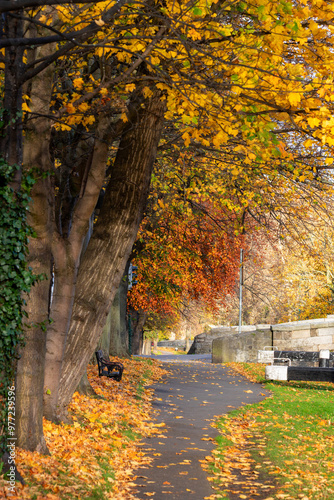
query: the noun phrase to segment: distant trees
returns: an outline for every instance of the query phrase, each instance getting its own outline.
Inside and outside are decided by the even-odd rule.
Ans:
[[[333,276],[333,254],[332,250],[333,222],[332,216],[333,208],[333,191],[329,190],[326,197],[324,192],[321,201],[326,206],[327,214],[318,210],[315,195],[310,200],[310,205],[305,204],[300,206],[300,218],[296,217],[292,220],[285,219],[286,227],[280,230],[278,235],[273,229],[268,233],[261,230],[246,237],[247,247],[244,270],[245,278],[243,296],[243,324],[266,323],[275,323],[324,317],[334,313]],[[228,300],[223,314],[226,320],[236,324],[238,320],[238,300],[232,296]],[[236,283],[236,296],[238,292],[238,287]]]

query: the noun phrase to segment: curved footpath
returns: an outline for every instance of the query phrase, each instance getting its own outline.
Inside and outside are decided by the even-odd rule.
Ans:
[[[165,431],[160,435],[146,440],[142,446],[144,452],[155,458],[151,466],[134,471],[136,488],[135,495],[137,499],[146,499],[152,497],[158,500],[186,499],[201,500],[213,494],[214,492],[199,461],[209,455],[214,447],[212,440],[219,433],[210,425],[218,417],[236,408],[261,401],[269,393],[259,384],[253,384],[224,366],[211,363],[211,355],[162,355],[160,356],[147,356],[164,362],[164,368],[170,373],[162,381],[154,386],[155,394],[154,408],[158,410],[157,421],[166,424]]]

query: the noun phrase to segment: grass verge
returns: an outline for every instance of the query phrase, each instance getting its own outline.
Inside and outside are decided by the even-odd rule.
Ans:
[[[232,363],[230,367],[254,381],[263,382],[273,395],[259,404],[243,407],[218,420],[216,424],[220,434],[212,457],[207,457],[207,467],[212,474],[212,482],[217,494],[216,499],[243,499],[248,500],[263,499],[334,500],[334,384],[319,382],[264,382],[264,366],[253,364]]]
[[[75,394],[69,410],[73,420],[71,425],[56,425],[48,421],[44,421],[44,434],[51,456],[46,456],[16,448],[16,464],[26,483],[24,486],[17,482],[14,492],[10,491],[4,478],[0,478],[0,498],[40,500],[55,500],[76,499],[99,500],[105,499],[122,500],[134,498],[131,491],[133,477],[132,470],[150,461],[150,458],[139,451],[138,445],[140,438],[161,432],[161,424],[154,424],[151,403],[152,391],[144,386],[159,380],[165,372],[159,367],[158,363],[150,359],[131,360],[121,359],[125,367],[121,382],[97,376],[97,366],[89,366],[88,377],[93,388],[103,399]]]

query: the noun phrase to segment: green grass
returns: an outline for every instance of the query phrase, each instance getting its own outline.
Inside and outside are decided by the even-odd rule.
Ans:
[[[228,498],[225,475],[220,481],[216,468],[230,459],[228,455],[231,446],[238,447],[236,437],[243,427],[248,431],[247,448],[252,462],[252,468],[271,481],[275,481],[277,485],[276,492],[267,495],[272,498],[320,500],[334,500],[334,384],[302,382],[266,382],[265,387],[272,392],[272,396],[257,405],[251,405],[231,413],[217,422],[221,435],[217,441],[216,461],[211,467],[211,471],[221,483],[221,496]],[[240,372],[251,371],[251,367],[242,365]],[[261,378],[258,367],[254,367],[255,376]]]
[[[141,400],[144,392],[145,386],[147,382],[150,378],[152,373],[150,369],[149,368],[145,370],[142,373],[136,389],[136,398],[139,400]]]
[[[110,478],[114,482],[115,475],[111,468],[108,460],[104,459],[99,459],[98,461],[102,474],[103,481],[102,485],[98,485],[89,492],[87,497],[85,495],[86,500],[100,500],[106,497],[106,493],[110,493],[113,489],[112,482],[109,481]]]

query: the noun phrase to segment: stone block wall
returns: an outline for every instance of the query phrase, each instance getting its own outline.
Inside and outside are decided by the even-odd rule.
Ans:
[[[157,343],[158,347],[162,347],[177,348],[185,350],[186,349],[187,341],[184,339],[180,340],[164,340],[160,341]]]
[[[216,327],[218,328],[213,328],[208,332],[203,333],[196,336],[190,349],[189,354],[207,354],[212,353],[212,344],[213,340],[222,336],[223,335],[232,335],[236,331],[228,327]]]
[[[293,322],[282,324],[272,325],[273,337],[273,345],[280,351],[286,350],[295,351],[318,351],[321,349],[325,349],[334,350],[334,316],[329,316],[326,318],[304,321]]]
[[[219,327],[211,329],[209,332],[200,334],[195,337],[193,344],[189,353],[198,354],[213,353],[213,362],[243,361],[257,361],[257,350],[263,350],[265,346],[272,346],[277,351],[290,351],[319,352],[320,349],[325,349],[334,350],[334,314],[326,318],[304,321],[300,321],[274,325],[264,325],[242,326],[242,333],[238,333],[238,327]]]
[[[304,351],[306,350],[291,351],[274,351],[274,357],[277,358],[273,363],[279,363],[279,358],[288,358],[291,362],[291,366],[319,367],[319,351]],[[331,351],[329,359],[329,366],[333,368],[334,357],[334,353]]]
[[[257,360],[257,352],[265,346],[272,346],[272,333],[269,324],[267,327],[245,332],[221,335],[220,337],[213,340],[212,345],[212,363],[237,362],[253,362]]]

